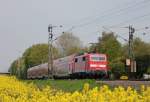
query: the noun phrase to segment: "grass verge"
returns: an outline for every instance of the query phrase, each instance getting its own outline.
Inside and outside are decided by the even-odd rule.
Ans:
[[[96,87],[100,87],[100,86],[104,84],[102,83],[96,83],[96,81],[91,79],[76,80],[50,80],[52,79],[46,80],[39,80],[35,79],[37,80],[25,80],[25,82],[30,83],[36,84],[40,89],[48,85],[52,87],[53,88],[60,90],[66,91],[68,92],[81,91],[83,87],[84,84],[87,83],[90,85],[90,88]]]

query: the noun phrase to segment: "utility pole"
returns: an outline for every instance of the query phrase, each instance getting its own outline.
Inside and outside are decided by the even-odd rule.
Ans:
[[[129,58],[132,59],[134,58],[133,49],[133,34],[135,31],[135,29],[131,26],[129,24],[129,53],[128,51],[129,55]]]
[[[136,64],[134,56],[133,47],[133,35],[135,31],[135,30],[130,24],[128,28],[129,28],[129,47],[128,51],[130,62],[130,71],[132,72],[136,72]]]
[[[48,27],[49,36],[48,37],[48,78],[52,77],[53,75],[53,61],[52,50],[52,46],[53,32],[53,27],[54,26],[50,25]],[[50,75],[51,75],[51,76],[50,77]]]
[[[53,26],[51,23],[48,27],[48,34],[49,32],[48,39],[48,78],[51,78],[49,77],[53,78],[54,71],[53,62],[53,47],[52,49],[53,45],[53,40],[54,42],[53,37],[53,28],[57,27],[57,26]],[[58,26],[60,27],[61,27],[63,26]]]

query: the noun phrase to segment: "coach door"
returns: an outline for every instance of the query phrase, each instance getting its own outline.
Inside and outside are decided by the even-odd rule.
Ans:
[[[82,63],[84,72],[88,71],[87,70],[87,58],[88,57],[84,56],[82,58]]]
[[[74,71],[73,62],[70,62],[69,65],[69,74],[72,74]]]
[[[76,57],[74,62],[75,66],[74,68],[76,69],[73,71],[78,72],[85,72],[86,70],[86,57],[84,56],[79,56],[77,57]]]

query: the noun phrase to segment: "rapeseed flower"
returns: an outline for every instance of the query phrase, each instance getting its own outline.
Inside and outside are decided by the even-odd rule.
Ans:
[[[147,87],[147,88],[143,85],[141,86],[141,90],[138,92],[130,87],[129,87],[126,89],[120,86],[115,88],[111,89],[106,85],[103,86],[99,88],[97,87],[90,89],[89,85],[87,82],[84,86],[82,91],[76,91],[72,93],[70,92],[64,92],[60,90],[53,89],[49,86],[40,89],[35,85],[31,83],[29,84],[23,82],[19,80],[12,76],[0,76],[0,102],[150,102],[150,87]]]

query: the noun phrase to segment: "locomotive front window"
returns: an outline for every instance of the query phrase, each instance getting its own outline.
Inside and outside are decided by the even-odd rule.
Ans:
[[[105,61],[105,57],[103,56],[104,57],[100,56],[92,56],[91,59],[91,61]]]
[[[83,57],[82,60],[85,61],[86,61],[86,57]]]
[[[75,62],[78,62],[78,60],[79,59],[75,58]]]

